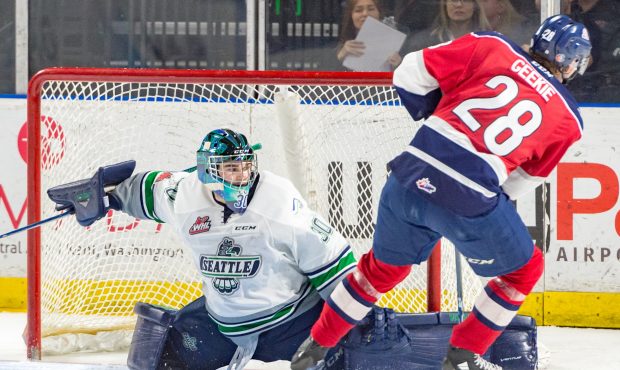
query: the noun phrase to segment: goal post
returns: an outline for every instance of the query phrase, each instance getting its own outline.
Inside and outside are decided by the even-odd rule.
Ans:
[[[387,175],[386,163],[403,150],[421,123],[412,121],[391,85],[391,72],[333,72],[54,68],[40,71],[30,80],[28,97],[28,224],[55,215],[54,206],[45,194],[47,188],[91,176],[98,167],[130,159],[137,160],[137,170],[181,170],[195,165],[195,151],[204,135],[214,128],[227,127],[246,133],[252,142],[260,142],[264,147],[259,153],[259,171],[267,170],[288,178],[299,188],[311,207],[315,209],[346,237],[358,258],[371,247],[379,196]],[[55,352],[46,348],[46,340],[67,335],[95,335],[117,331],[130,331],[134,324],[133,306],[139,301],[180,308],[201,294],[200,278],[182,244],[167,226],[110,211],[103,219],[85,229],[69,217],[28,231],[28,312],[27,349],[29,358],[38,359],[42,354]],[[400,312],[457,311],[453,247],[443,240],[441,252],[436,248],[430,261],[414,268],[411,275],[378,303]],[[464,262],[464,309],[469,310],[482,284]]]

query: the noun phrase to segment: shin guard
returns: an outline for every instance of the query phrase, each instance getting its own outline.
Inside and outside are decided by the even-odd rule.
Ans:
[[[450,342],[453,346],[466,349],[478,354],[484,354],[515,316],[519,308],[542,274],[544,265],[542,253],[538,248],[534,248],[534,252],[529,262],[516,271],[510,273],[491,280],[477,298],[472,312],[463,323],[455,326]]]

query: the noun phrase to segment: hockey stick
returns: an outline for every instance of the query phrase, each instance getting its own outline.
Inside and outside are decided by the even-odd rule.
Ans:
[[[73,211],[67,211],[62,213],[55,215],[43,220],[41,220],[32,224],[16,229],[4,234],[0,235],[0,239],[4,238],[17,233],[28,230],[33,228],[38,227],[48,222],[73,214]]]
[[[463,297],[462,276],[461,255],[455,247],[455,265],[456,275],[457,297],[457,302],[458,316],[459,322],[463,322],[463,318],[464,314],[463,310]]]

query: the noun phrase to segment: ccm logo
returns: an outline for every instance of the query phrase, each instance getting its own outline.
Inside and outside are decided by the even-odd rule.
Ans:
[[[466,258],[466,259],[469,263],[483,265],[488,264],[492,264],[494,263],[494,259],[486,260],[470,258]]]
[[[258,232],[258,225],[237,225],[233,227],[233,232],[236,233]]]

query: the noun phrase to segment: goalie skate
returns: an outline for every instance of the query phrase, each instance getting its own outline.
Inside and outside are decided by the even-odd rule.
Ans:
[[[482,356],[467,350],[450,346],[446,357],[443,364],[442,370],[500,370],[503,368],[484,359]]]

